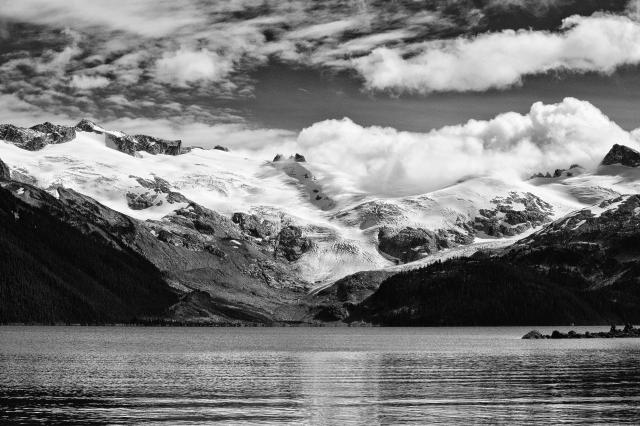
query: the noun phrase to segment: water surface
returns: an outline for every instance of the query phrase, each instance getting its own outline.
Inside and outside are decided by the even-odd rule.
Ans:
[[[564,423],[640,423],[640,339],[519,340],[530,328],[148,328],[126,327],[0,327],[0,423],[8,420],[77,423],[201,423],[328,424],[521,423],[525,422]]]

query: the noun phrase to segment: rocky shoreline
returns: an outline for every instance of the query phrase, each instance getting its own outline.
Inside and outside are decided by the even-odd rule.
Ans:
[[[640,328],[635,328],[630,324],[626,324],[623,329],[619,329],[613,324],[609,332],[591,332],[587,331],[584,333],[577,333],[576,331],[572,330],[567,333],[563,333],[557,330],[554,330],[551,335],[545,335],[537,330],[533,330],[524,335],[521,339],[570,339],[593,338],[634,338],[632,337],[640,338]]]

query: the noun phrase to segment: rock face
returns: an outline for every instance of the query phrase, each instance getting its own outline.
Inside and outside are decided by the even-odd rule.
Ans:
[[[281,255],[286,259],[290,261],[296,261],[313,246],[309,238],[304,237],[301,229],[297,226],[289,225],[284,228],[279,232],[276,253]]]
[[[517,235],[533,227],[539,226],[550,221],[553,213],[552,206],[536,196],[530,193],[520,194],[513,192],[505,197],[496,197],[491,201],[496,207],[492,209],[482,209],[479,211],[480,215],[476,217],[473,225],[476,230],[484,233],[489,236],[496,237],[512,236]]]
[[[101,128],[95,123],[87,119],[82,119],[81,121],[76,124],[75,129],[82,131],[88,132],[92,132],[96,133],[101,134],[103,133]]]
[[[181,154],[181,140],[171,141],[144,135],[124,135],[120,136],[115,134],[107,133],[105,139],[107,145],[111,146],[120,151],[133,156],[140,151],[144,151],[155,155],[160,154],[173,155],[177,155]]]
[[[264,239],[271,237],[276,233],[276,225],[269,221],[261,218],[255,215],[237,212],[232,215],[232,221],[237,224],[244,231],[253,237]]]
[[[448,246],[448,241],[431,231],[409,227],[403,228],[399,232],[395,232],[389,228],[384,227],[379,230],[378,236],[379,244],[379,249],[384,253],[394,257],[405,263],[414,261],[437,251]]]
[[[11,177],[10,171],[7,165],[0,159],[0,179],[10,179]]]
[[[182,140],[167,140],[146,135],[136,135],[132,137],[137,141],[137,151],[145,151],[154,154],[179,155],[181,151]]]
[[[437,231],[433,231],[420,228],[406,227],[399,230],[388,227],[381,227],[378,232],[379,250],[385,254],[394,258],[403,263],[412,262],[444,249],[462,245],[470,244],[473,240],[473,236],[453,230],[447,230],[441,229]]]
[[[636,167],[640,166],[640,152],[628,147],[623,145],[615,144],[608,153],[603,160],[601,164],[606,165],[620,164],[624,166],[631,167]]]
[[[28,129],[19,127],[9,124],[0,125],[0,139],[7,141],[23,149],[34,151],[40,149],[49,144],[54,144],[67,142],[75,138],[75,129],[65,126],[58,126],[47,122]]]
[[[67,126],[57,125],[53,124],[49,122],[45,122],[31,127],[32,130],[35,130],[49,135],[51,138],[54,144],[63,143],[68,142],[75,139],[76,135],[75,128]]]
[[[217,145],[212,149],[217,150],[219,150],[225,152],[229,152],[229,148],[225,147],[221,145]]]
[[[335,201],[325,193],[321,185],[317,182],[315,177],[311,171],[306,166],[304,157],[298,154],[294,158],[293,156],[288,159],[283,159],[279,153],[274,159],[271,165],[276,168],[282,171],[290,177],[296,180],[298,187],[309,199],[311,203],[322,210],[329,210],[336,206]]]
[[[151,190],[143,192],[127,192],[126,197],[128,206],[134,210],[142,210],[154,206],[162,205],[165,200],[168,204],[181,203],[188,203],[192,202],[178,192],[172,191],[168,182],[162,178],[156,177],[152,180],[133,176],[129,177],[135,178],[139,185],[144,188]]]
[[[532,330],[523,336],[522,339],[544,339],[545,337],[542,333],[537,330]]]

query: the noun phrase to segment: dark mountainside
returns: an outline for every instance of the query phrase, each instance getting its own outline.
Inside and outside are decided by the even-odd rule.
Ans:
[[[114,211],[74,191],[58,187],[58,200],[43,190],[24,183],[5,180],[0,182],[2,207],[3,255],[1,265],[7,272],[2,275],[2,308],[0,322],[129,322],[135,319],[154,321],[161,318],[169,322],[225,324],[250,323],[270,324],[276,321],[290,321],[290,308],[282,310],[282,305],[290,305],[306,294],[305,282],[297,282],[283,264],[288,261],[264,252],[247,238],[232,221],[193,203],[164,222],[141,222]],[[196,297],[205,291],[207,298]],[[54,303],[52,308],[42,300]]]
[[[26,185],[3,181],[0,185],[0,282],[0,321],[50,323],[58,322],[87,323],[130,322],[142,317],[162,315],[166,308],[177,301],[177,297],[165,282],[157,268],[130,249],[112,244],[100,236],[84,233],[56,218],[61,215],[66,215],[66,208],[62,203],[43,191]],[[27,203],[11,194],[17,185],[34,201]]]
[[[599,215],[587,209],[580,211],[554,222],[540,231],[504,250],[477,254],[471,257],[439,262],[424,268],[403,272],[386,279],[372,295],[351,309],[347,321],[364,321],[376,324],[400,326],[413,325],[465,325],[588,324],[618,322],[640,322],[640,195],[620,197],[601,204],[600,208],[610,208]]]
[[[252,325],[306,324],[445,325],[587,324],[640,321],[640,195],[617,196],[593,208],[577,211],[544,226],[541,230],[507,248],[481,253],[399,273],[382,270],[354,273],[316,292],[297,274],[293,263],[314,245],[296,225],[280,226],[254,214],[236,213],[230,218],[208,209],[171,190],[169,183],[158,177],[151,179],[134,178],[148,191],[142,194],[127,194],[127,202],[132,209],[144,208],[162,198],[181,206],[159,220],[140,221],[113,210],[84,195],[64,187],[50,188],[57,196],[29,184],[12,180],[10,169],[0,161],[0,322],[75,323],[143,322],[154,324]],[[23,149],[37,150],[48,144],[65,143],[76,130],[104,132],[115,148],[133,156],[140,150],[175,155],[182,153],[179,141],[166,141],[148,136],[111,134],[94,123],[82,121],[74,128],[46,123],[27,129],[4,125],[1,136]],[[473,226],[490,236],[514,235],[531,226],[540,226],[550,221],[550,206],[531,194],[511,194],[509,199],[495,201],[496,210],[485,210]],[[405,228],[395,233],[379,233],[379,250],[407,262],[446,247],[468,242],[456,240],[462,237]],[[605,167],[637,167],[640,153],[616,144],[602,162]],[[307,180],[302,155],[285,164],[304,184]],[[524,205],[525,211],[514,210],[511,201]],[[310,195],[321,189],[309,185]]]

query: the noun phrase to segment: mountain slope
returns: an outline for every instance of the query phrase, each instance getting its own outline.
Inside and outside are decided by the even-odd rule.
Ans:
[[[493,325],[628,322],[640,322],[640,195],[619,197],[568,215],[506,249],[433,264],[424,268],[403,272],[385,280],[373,294],[352,310],[349,320],[362,320],[387,325]]]
[[[27,185],[0,180],[0,260],[0,318],[0,322],[71,322],[75,323],[128,322],[138,318],[162,315],[166,308],[177,301],[176,293],[165,283],[159,270],[132,250],[121,247],[115,247],[102,238],[83,233],[66,223],[56,218],[56,214],[64,214],[64,206],[48,194]],[[33,196],[42,207],[31,205],[14,196],[12,190],[19,191],[25,196]],[[52,215],[52,209],[58,210]]]

